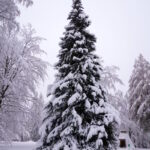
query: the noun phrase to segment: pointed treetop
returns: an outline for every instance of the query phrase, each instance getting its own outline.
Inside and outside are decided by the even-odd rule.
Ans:
[[[80,6],[78,4],[82,5],[82,4],[81,0],[73,0],[73,5],[77,5]]]
[[[135,59],[134,67],[136,68],[137,65],[141,64],[141,62],[146,61],[141,53],[140,53],[138,57],[138,58]]]
[[[72,20],[71,21],[70,23],[76,26],[77,27],[83,28],[81,27],[85,28],[89,26],[90,25],[90,21],[88,20],[88,16],[84,13],[82,4],[81,0],[73,0],[73,3],[72,8],[73,8],[69,15],[68,20]]]
[[[144,58],[142,54],[140,52],[139,59],[143,59]]]
[[[148,62],[141,53],[140,53],[138,57],[135,62],[136,63],[143,64],[150,64]],[[142,63],[142,62],[143,62],[144,63]]]

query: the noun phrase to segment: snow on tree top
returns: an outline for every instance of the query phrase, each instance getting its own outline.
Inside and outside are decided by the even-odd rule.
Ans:
[[[77,9],[73,9],[72,12],[77,13],[79,11]]]
[[[76,40],[76,44],[81,45],[82,45],[86,42],[85,41],[84,39],[80,40]]]
[[[75,35],[77,37],[81,37],[81,33],[79,32],[75,32],[74,36]]]
[[[79,93],[75,93],[75,94],[70,97],[72,98],[69,98],[68,103],[68,105],[72,105],[74,102],[78,102],[77,101],[80,96],[80,94]]]
[[[82,18],[82,19],[87,17],[88,16],[84,13],[79,14],[79,17]]]

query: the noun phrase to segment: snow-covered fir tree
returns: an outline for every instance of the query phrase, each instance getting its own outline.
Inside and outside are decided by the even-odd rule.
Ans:
[[[133,71],[129,81],[129,98],[130,110],[131,118],[135,121],[145,130],[150,130],[149,123],[150,125],[150,63],[140,54],[139,58],[135,62]]]
[[[84,13],[82,5],[80,0],[73,0],[73,8],[68,18],[69,24],[66,28],[63,39],[61,38],[60,46],[61,48],[59,54],[59,60],[55,67],[58,71],[55,82],[51,87],[49,93],[48,93],[50,100],[45,109],[45,116],[41,130],[41,138],[37,150],[116,150],[118,139],[118,121],[115,113],[111,111],[113,107],[108,103],[105,97],[105,93],[101,85],[101,73],[102,71],[98,56],[93,53],[95,50],[95,45],[96,39],[94,35],[90,34],[86,28],[90,25],[90,21],[88,20],[88,16]]]

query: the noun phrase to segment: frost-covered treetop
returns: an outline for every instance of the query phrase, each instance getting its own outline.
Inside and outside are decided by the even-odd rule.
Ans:
[[[76,69],[77,68],[79,63],[85,62],[89,56],[91,51],[92,52],[95,51],[95,44],[96,40],[95,36],[90,33],[85,29],[90,25],[90,21],[88,20],[88,16],[84,13],[83,8],[81,2],[81,0],[74,0],[73,4],[73,8],[69,15],[68,20],[70,20],[69,24],[70,25],[66,26],[66,31],[64,32],[64,36],[65,37],[61,38],[60,46],[61,48],[59,54],[59,61],[56,65],[56,68],[61,72],[63,76],[61,77],[65,77],[66,76],[66,72],[68,73],[74,70],[70,70],[70,69],[74,68],[69,66],[74,65]],[[97,60],[97,56],[96,55],[92,56],[92,55],[90,56]],[[92,60],[88,60],[88,62],[90,61]],[[65,71],[65,75],[64,73]]]
[[[148,61],[144,58],[142,54],[140,54],[138,58],[135,62],[134,67],[134,71],[133,69],[132,75],[129,81],[130,90],[129,91],[132,95],[132,96],[136,93],[140,94],[140,92],[138,91],[139,92],[135,92],[140,89],[139,88],[140,86],[144,86],[142,85],[149,83],[146,81],[150,79],[150,65]],[[140,81],[142,82],[139,82]]]
[[[83,8],[81,2],[81,0],[74,0],[73,2],[73,6],[72,6],[73,8],[69,15],[68,19],[71,20],[70,25],[74,25],[79,28],[84,28],[89,26],[90,25],[90,21],[88,20],[88,16],[84,13]]]
[[[141,125],[145,124],[144,127],[144,129],[147,125],[146,124],[150,124],[149,123],[148,120],[147,116],[148,117],[150,113],[149,109],[150,99],[150,63],[140,54],[138,58],[135,62],[133,71],[129,81],[129,96],[130,108],[131,118],[137,122]]]

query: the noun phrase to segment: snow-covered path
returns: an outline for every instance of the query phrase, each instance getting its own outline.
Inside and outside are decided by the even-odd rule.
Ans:
[[[12,142],[14,143],[7,145],[9,144],[4,143],[6,144],[1,143],[0,146],[0,150],[35,150],[35,145],[37,145],[33,142]]]

